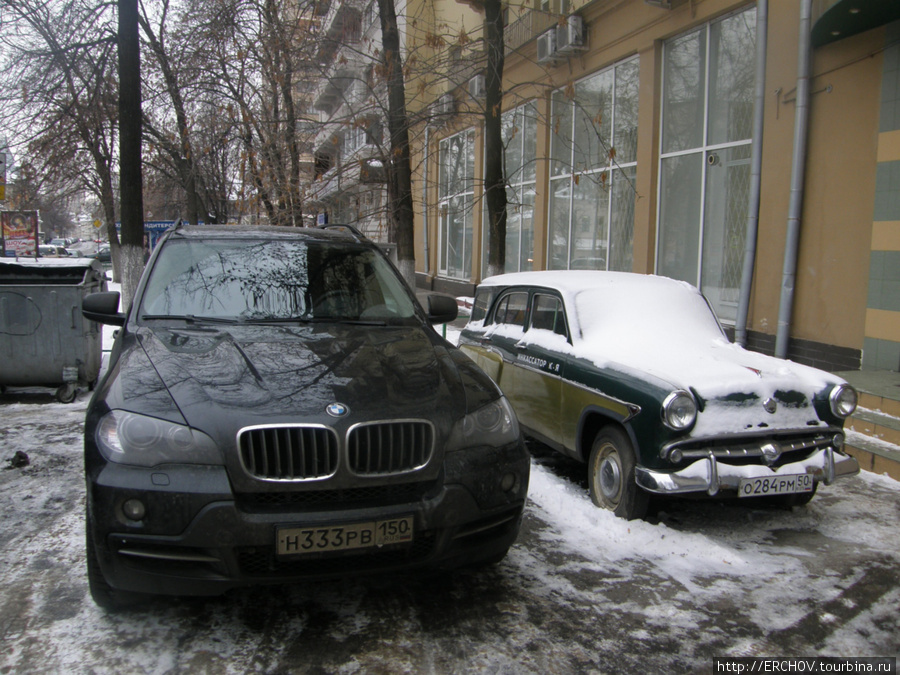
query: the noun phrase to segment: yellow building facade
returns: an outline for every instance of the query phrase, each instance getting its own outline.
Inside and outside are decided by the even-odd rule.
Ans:
[[[831,370],[875,369],[900,370],[900,10],[895,2],[680,0],[537,0],[534,4],[507,7],[503,118],[508,197],[506,270],[605,269],[672,276],[700,287],[725,325],[752,348]],[[416,9],[409,18],[411,63],[408,94],[414,126],[413,143],[417,278],[419,286],[466,296],[486,274],[487,246],[483,194],[483,51],[480,14],[469,5],[439,0]]]

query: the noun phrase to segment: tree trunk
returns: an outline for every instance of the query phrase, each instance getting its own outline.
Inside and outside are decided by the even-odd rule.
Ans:
[[[504,63],[504,36],[501,0],[485,0],[485,29],[487,60],[485,79],[485,167],[484,172],[485,194],[489,226],[487,277],[505,272],[506,251],[507,197],[503,163],[504,152],[501,121],[502,111],[502,79]]]
[[[137,0],[118,0],[118,45],[119,57],[120,189],[121,243],[118,260],[122,270],[122,309],[129,306],[143,269],[144,222],[143,217],[141,152],[141,111],[140,66]]]
[[[197,179],[198,172],[192,146],[185,104],[176,72],[173,68],[163,43],[164,35],[162,27],[158,37],[146,18],[139,18],[140,25],[143,29],[160,69],[174,111],[180,143],[178,147],[170,151],[178,171],[181,182],[186,195],[186,218],[190,223],[209,222],[209,217],[203,196],[198,190]]]
[[[411,168],[409,138],[409,124],[405,102],[405,88],[400,49],[400,41],[394,0],[378,0],[378,4],[382,33],[383,56],[388,90],[388,126],[390,137],[390,160],[387,167],[389,186],[389,217],[393,225],[391,240],[397,245],[398,267],[409,285],[415,289],[414,217],[411,180]]]

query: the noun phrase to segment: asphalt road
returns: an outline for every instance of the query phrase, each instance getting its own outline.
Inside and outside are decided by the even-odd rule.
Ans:
[[[84,571],[81,424],[87,394],[70,406],[55,403],[48,394],[0,395],[0,673],[713,673],[713,658],[727,656],[898,656],[900,645],[900,483],[868,475],[823,488],[809,506],[787,511],[742,504],[675,502],[664,505],[649,522],[627,523],[591,509],[579,467],[536,446],[530,501],[520,540],[503,562],[488,569],[420,578],[382,578],[245,590],[214,599],[159,599],[135,611],[109,615],[90,602]],[[18,449],[28,455],[29,464],[15,467],[10,460]]]

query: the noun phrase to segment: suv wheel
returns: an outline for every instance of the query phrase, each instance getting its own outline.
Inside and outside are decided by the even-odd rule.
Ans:
[[[595,505],[612,511],[619,517],[629,520],[643,518],[647,511],[649,502],[649,495],[637,486],[634,478],[635,456],[631,443],[624,431],[614,427],[608,427],[600,432],[594,440],[588,466],[588,479],[591,498]]]
[[[124,610],[137,604],[145,597],[141,594],[118,590],[111,587],[105,579],[100,568],[92,535],[92,526],[90,516],[86,520],[86,560],[89,591],[94,602],[103,609],[112,612]]]

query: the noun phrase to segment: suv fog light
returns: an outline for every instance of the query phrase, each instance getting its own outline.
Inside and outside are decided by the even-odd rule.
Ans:
[[[844,436],[841,434],[835,434],[832,442],[834,450],[841,450],[844,444]]]
[[[507,473],[502,477],[500,485],[502,491],[505,492],[511,491],[515,486],[517,482],[517,476],[513,473]]]
[[[683,458],[683,452],[677,448],[672,450],[669,454],[669,459],[672,463],[676,463],[676,464],[681,462]]]
[[[124,514],[129,520],[136,521],[142,520],[146,514],[146,509],[143,503],[137,499],[129,499],[123,503],[122,508]]]

